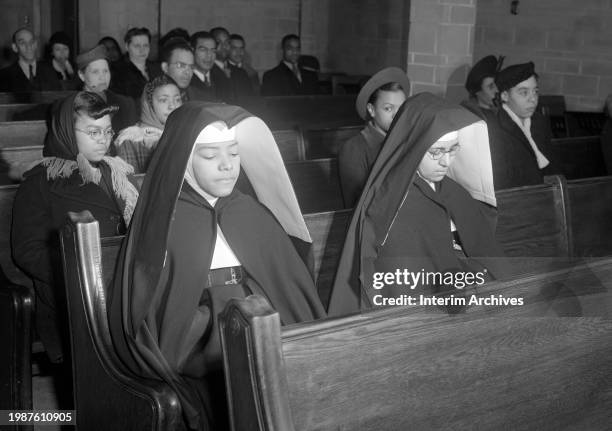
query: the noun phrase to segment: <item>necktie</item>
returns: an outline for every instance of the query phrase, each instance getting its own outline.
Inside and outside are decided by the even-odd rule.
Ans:
[[[209,79],[209,75],[208,73],[204,75],[204,80],[205,86],[209,87],[211,86],[210,77]]]
[[[292,69],[295,76],[297,80],[301,83],[301,77],[299,69],[297,64],[293,63],[295,64],[292,64]]]
[[[29,79],[31,82],[34,78],[33,64],[32,66],[31,64],[27,67],[29,67]]]

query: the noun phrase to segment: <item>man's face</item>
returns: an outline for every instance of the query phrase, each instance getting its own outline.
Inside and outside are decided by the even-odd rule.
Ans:
[[[480,106],[489,109],[494,107],[494,99],[498,92],[498,90],[493,77],[487,77],[482,80],[481,86],[481,90],[476,93],[476,97]]]
[[[227,33],[220,31],[222,32],[218,32],[215,38],[216,40],[216,47],[217,51],[216,56],[219,60],[224,61],[228,58],[230,47],[229,35]]]
[[[245,46],[243,40],[231,40],[230,43],[229,58],[233,63],[237,64],[241,64],[244,58],[245,52]]]
[[[33,33],[25,29],[20,31],[16,34],[15,41],[12,45],[13,51],[24,61],[30,63],[35,61],[36,59],[37,42],[34,37]]]
[[[108,89],[111,77],[107,60],[105,59],[98,59],[88,64],[83,71],[78,72],[79,76],[84,83],[84,90],[99,93],[101,93]]]
[[[296,39],[290,39],[286,41],[283,47],[283,60],[293,64],[297,64],[301,52],[300,41]]]
[[[126,46],[129,57],[132,62],[137,63],[143,63],[147,60],[149,53],[150,49],[150,45],[149,38],[145,35],[138,35],[132,37],[130,41]]]
[[[537,80],[534,75],[508,90],[501,93],[501,100],[520,118],[528,118],[532,116],[538,104],[538,96],[539,92]]]
[[[432,182],[438,182],[442,180],[447,173],[449,168],[452,163],[459,148],[459,144],[456,139],[451,141],[438,141],[434,143],[426,153],[418,167],[418,172],[421,177]]]
[[[181,49],[177,49],[172,52],[169,63],[163,62],[162,67],[163,71],[169,76],[178,84],[179,88],[184,89],[188,87],[191,81],[193,75],[194,61],[194,56],[192,52]]]
[[[212,69],[216,56],[218,52],[216,48],[216,42],[212,39],[198,39],[195,48],[195,62],[197,69],[204,73],[205,73]]]
[[[376,127],[382,132],[386,134],[398,110],[406,99],[404,91],[400,90],[387,91],[379,89],[375,102],[367,104],[366,108]]]

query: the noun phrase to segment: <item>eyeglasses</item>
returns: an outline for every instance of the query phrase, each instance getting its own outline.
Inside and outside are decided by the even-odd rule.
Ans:
[[[88,135],[91,139],[95,140],[99,140],[102,138],[107,139],[111,139],[111,141],[115,134],[114,129],[108,129],[103,131],[102,129],[98,128],[94,128],[86,130],[75,128],[75,130],[83,133]]]
[[[460,144],[456,144],[448,150],[445,150],[438,148],[431,149],[427,151],[427,154],[434,160],[440,160],[444,155],[448,153],[451,157],[456,155],[456,153],[461,149]]]
[[[169,63],[169,65],[175,65],[177,69],[182,70],[189,69],[193,70],[195,69],[195,65],[193,64],[188,64],[181,62],[172,62],[174,63]]]

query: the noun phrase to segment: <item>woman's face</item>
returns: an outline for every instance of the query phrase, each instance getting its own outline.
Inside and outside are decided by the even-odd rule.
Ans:
[[[109,86],[111,77],[108,63],[106,59],[98,59],[88,64],[83,71],[78,72],[80,78],[84,83],[84,90],[99,93],[101,93],[107,90]]]
[[[386,134],[398,110],[406,99],[404,91],[400,90],[387,91],[383,90],[379,90],[375,103],[367,103],[367,110],[375,125],[380,131]]]
[[[459,144],[456,139],[449,141],[438,141],[431,146],[424,156],[418,168],[418,172],[422,178],[432,182],[438,182],[442,180],[447,173],[449,168],[452,163],[459,148]]]
[[[52,53],[53,57],[58,63],[63,64],[68,60],[70,52],[69,47],[63,44],[59,43],[55,43],[52,47]]]
[[[145,35],[138,35],[132,37],[130,41],[126,46],[129,57],[132,62],[139,63],[144,63],[147,59],[149,54],[150,48],[150,43],[149,38]]]
[[[238,143],[234,141],[217,143],[196,143],[192,159],[192,163],[194,178],[200,187],[206,194],[208,199],[212,199],[229,195],[232,191],[238,178],[240,170],[240,156],[238,150]]]
[[[176,85],[172,84],[167,84],[169,85],[162,86],[155,89],[152,96],[152,106],[156,116],[161,123],[161,124],[165,125],[167,119],[170,113],[180,106],[182,103],[180,91]]]
[[[92,118],[87,115],[78,115],[74,126],[76,139],[78,150],[89,162],[99,162],[106,154],[109,148],[114,134],[111,123],[111,117],[107,115],[97,119]]]

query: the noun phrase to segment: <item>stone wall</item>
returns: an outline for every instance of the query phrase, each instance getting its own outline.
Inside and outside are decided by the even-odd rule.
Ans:
[[[533,60],[540,77],[540,89],[542,94],[561,94],[565,96],[568,110],[601,111],[605,98],[612,90],[612,2],[608,0],[520,0],[517,16],[510,13],[510,0],[479,0],[477,10],[474,58],[478,59],[489,54],[506,55],[505,65]]]

